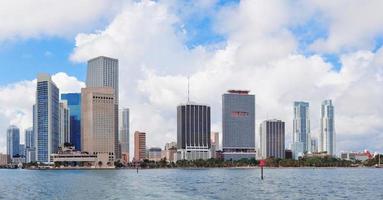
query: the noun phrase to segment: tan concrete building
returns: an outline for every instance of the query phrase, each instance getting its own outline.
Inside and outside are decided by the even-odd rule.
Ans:
[[[113,88],[103,87],[105,88],[83,88],[81,92],[81,107],[82,111],[81,120],[81,143],[82,151],[87,152],[90,154],[103,154],[107,153],[109,156],[109,162],[113,162],[116,157],[116,150],[117,148],[115,144],[116,139],[115,133],[117,127],[115,121],[117,119],[116,115],[118,114],[115,109],[116,101],[115,103],[114,97],[115,97]]]
[[[8,162],[10,159],[10,157],[6,154],[0,153],[0,166],[4,166],[8,164]]]
[[[134,135],[134,161],[141,161],[145,159],[146,157],[146,133],[142,132],[136,131]]]

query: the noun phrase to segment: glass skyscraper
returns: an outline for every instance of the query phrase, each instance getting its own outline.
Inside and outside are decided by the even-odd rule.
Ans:
[[[332,100],[326,100],[322,102],[321,109],[321,122],[320,143],[320,151],[322,152],[326,151],[328,155],[335,156],[336,152],[336,148],[335,143],[336,145],[334,122],[335,124],[334,117],[334,107],[332,103]]]
[[[222,124],[223,154],[225,160],[238,160],[244,158],[252,159],[256,157],[255,146],[255,95],[250,95],[249,91],[239,90],[231,90],[222,96]]]
[[[46,163],[50,162],[50,154],[58,152],[59,142],[59,90],[49,75],[45,74],[38,75],[36,97],[35,111],[36,129],[36,158],[38,162]]]
[[[129,151],[130,153],[129,147],[130,149],[129,144],[130,141],[129,136],[130,132],[129,131],[129,109],[125,108],[126,109],[122,109],[120,119],[120,132],[119,137],[120,145],[121,157],[123,161],[128,162],[129,160]]]
[[[9,155],[11,159],[12,158],[17,155],[20,155],[20,149],[19,151],[20,143],[20,129],[17,127],[13,125],[7,129],[7,155]]]
[[[303,147],[303,152],[296,152],[296,154],[302,154],[311,150],[311,145],[310,126],[309,107],[309,103],[305,102],[294,102],[294,109],[293,130],[293,143],[297,143],[297,147],[300,142]],[[295,149],[299,149],[301,148],[297,148]]]
[[[70,111],[70,143],[75,146],[76,151],[77,150],[81,150],[81,93],[68,93],[64,94],[61,94],[61,98],[62,100],[66,100]]]

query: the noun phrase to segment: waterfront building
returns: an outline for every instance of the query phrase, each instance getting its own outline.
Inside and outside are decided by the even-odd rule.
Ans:
[[[162,157],[166,159],[169,162],[174,162],[176,161],[177,149],[177,143],[175,142],[169,142],[171,143],[166,143],[165,147],[165,151],[164,149]]]
[[[120,158],[119,145],[119,117],[118,113],[119,111],[118,107],[119,101],[119,63],[118,59],[111,58],[103,56],[99,56],[88,61],[86,83],[86,87],[92,88],[97,87],[105,87],[114,89],[113,95],[114,93],[115,109],[115,117],[114,122],[115,128],[115,135],[114,137],[115,141],[114,147],[115,145],[115,158]]]
[[[217,158],[216,152],[219,151],[219,145],[220,147],[219,138],[219,133],[217,132],[212,132],[211,135],[211,157],[213,158]]]
[[[311,147],[310,152],[314,153],[318,152],[318,140],[315,138],[311,138]]]
[[[122,161],[123,161],[126,163],[130,162],[129,161],[129,151],[130,153],[129,147],[130,149],[129,142],[130,142],[129,135],[130,134],[129,127],[129,109],[127,108],[123,108],[120,114],[120,123],[119,137],[119,141],[121,156]]]
[[[305,102],[294,102],[294,109],[293,130],[293,143],[298,143],[293,145],[298,148],[292,149],[293,150],[302,150],[302,152],[292,152],[297,155],[302,155],[307,152],[311,150],[311,143],[310,126],[309,107],[309,103]],[[300,143],[302,143],[303,147],[304,148],[300,148]]]
[[[134,135],[134,159],[132,159],[136,162],[138,162],[142,161],[147,158],[146,155],[146,133],[142,132],[136,131]]]
[[[33,128],[29,128],[25,130],[25,146],[26,150],[28,148],[33,148],[35,147],[34,142],[35,142],[34,139],[34,135]]]
[[[244,158],[250,159],[256,157],[255,146],[255,95],[249,94],[249,91],[239,90],[229,90],[228,93],[223,94],[222,101],[222,128],[223,150],[224,160],[238,160]]]
[[[178,148],[177,156],[177,160],[188,160],[207,159],[211,158],[211,142],[210,138],[211,128],[210,107],[206,105],[192,103],[188,101],[188,103],[177,106],[177,150]]]
[[[59,110],[59,132],[60,130],[59,137],[59,144],[61,147],[64,146],[65,143],[70,143],[70,111],[66,100],[62,100],[59,104],[60,105]]]
[[[292,150],[286,149],[285,152],[285,159],[293,159],[293,155]]]
[[[5,166],[9,163],[10,159],[9,155],[1,153],[0,154],[0,166]]]
[[[114,168],[114,163],[110,162],[108,154],[104,153],[96,154],[89,154],[84,152],[78,151],[76,151],[74,146],[70,146],[66,147],[60,147],[60,151],[56,154],[51,154],[51,159],[55,164],[60,166],[62,168],[66,167],[62,164],[66,163],[70,163],[68,167],[74,167],[79,168],[77,167],[94,168]]]
[[[157,147],[152,147],[154,148],[150,148],[149,151],[149,159],[150,161],[159,162],[162,158],[162,149]]]
[[[267,120],[263,122],[260,126],[260,155],[262,159],[271,158],[269,157],[277,158],[281,158],[281,159],[285,158],[285,122],[284,122],[280,120],[272,119],[274,120]]]
[[[7,155],[9,155],[11,159],[16,156],[19,156],[20,154],[20,130],[17,126],[11,125],[7,130]]]
[[[26,148],[25,144],[20,144],[19,147],[19,156],[21,157],[25,157],[25,152]]]
[[[36,127],[35,131],[36,158],[38,162],[49,163],[50,161],[50,155],[53,153],[57,153],[59,145],[59,90],[48,74],[39,74],[37,79],[36,102],[34,110],[35,114],[34,118]]]
[[[115,123],[116,116],[115,107],[115,99],[114,91],[112,88],[108,88],[82,88],[81,93],[82,93],[81,100],[82,104],[81,105],[82,112],[81,119],[81,143],[82,151],[87,152],[90,154],[104,154],[108,155],[109,162],[113,162],[116,158],[115,136]]]
[[[28,163],[34,161],[35,161],[35,140],[33,128],[29,128],[25,130],[25,162]]]
[[[341,152],[340,157],[340,158],[344,160],[357,161],[362,161],[362,162],[373,158],[372,154],[367,150],[363,151],[365,152]]]
[[[74,146],[76,150],[81,150],[81,93],[64,93],[66,94],[61,94],[61,99],[67,101],[67,104],[70,111],[70,123],[69,121],[70,127],[70,135],[69,133],[70,143]]]
[[[332,100],[326,100],[322,102],[321,109],[321,122],[320,143],[320,149],[319,147],[320,152],[327,152],[328,155],[335,156],[336,152],[336,141],[335,128],[334,111],[334,107],[332,103]]]
[[[298,160],[299,158],[304,156],[304,143],[302,142],[295,142],[291,144],[292,155],[293,159]]]

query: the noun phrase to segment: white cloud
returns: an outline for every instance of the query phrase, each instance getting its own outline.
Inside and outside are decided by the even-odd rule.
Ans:
[[[368,50],[374,48],[376,37],[383,34],[383,14],[382,9],[383,5],[383,1],[377,0],[373,0],[366,2],[355,0],[325,1],[317,0],[315,1],[310,1],[311,6],[319,13],[316,17],[320,18],[328,24],[328,31],[327,36],[316,40],[311,46],[311,49],[318,52],[324,52],[337,53],[345,51],[354,51],[360,49],[364,49]]]
[[[87,31],[100,25],[100,22],[108,20],[110,17],[114,16],[114,12],[118,10],[118,6],[120,5],[120,1],[97,0],[76,0],[60,1],[38,0],[33,1],[25,0],[19,0],[17,1],[0,1],[0,40],[25,38],[45,36],[66,36],[76,34],[78,30]]]
[[[20,142],[24,144],[24,130],[32,126],[32,119],[33,115],[32,108],[35,101],[36,84],[36,80],[25,80],[27,81],[22,81],[0,87],[0,130],[2,130],[0,133],[0,152],[6,152],[6,130],[9,125],[14,125],[18,126],[21,130],[20,137]],[[69,76],[62,72],[52,75],[52,79],[56,84],[59,88],[61,93],[72,92],[79,92],[81,87],[85,87],[85,84],[74,77]]]

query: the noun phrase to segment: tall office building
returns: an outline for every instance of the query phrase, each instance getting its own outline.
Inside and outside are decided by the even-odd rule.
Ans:
[[[285,156],[285,122],[284,122],[280,120],[273,119],[275,120],[267,120],[263,122],[260,126],[260,153],[259,153],[262,159],[271,158],[269,157],[278,158],[282,158],[282,160]]]
[[[115,97],[114,96],[115,104],[115,120],[114,118],[115,126],[115,137],[114,135],[115,143],[115,151],[116,153],[114,157],[119,158],[120,153],[119,152],[119,143],[118,139],[119,131],[119,122],[118,118],[119,118],[118,112],[119,112],[118,106],[119,102],[119,63],[118,59],[111,58],[103,56],[99,56],[88,61],[87,74],[86,83],[86,87],[90,88],[95,87],[106,87],[113,88]]]
[[[188,160],[207,159],[211,158],[211,154],[210,150],[211,146],[211,114],[210,107],[206,105],[196,104],[189,102],[187,104],[179,105],[177,108],[177,139],[178,151],[177,160]]]
[[[97,154],[108,155],[109,161],[111,163],[116,159],[115,128],[116,128],[115,123],[116,116],[115,108],[114,91],[112,88],[108,88],[82,88],[81,107],[82,111],[81,120],[81,144],[82,150],[91,154]]]
[[[59,110],[59,129],[60,133],[59,142],[60,146],[64,146],[65,143],[70,143],[70,111],[66,100],[62,100],[59,104],[60,105]]]
[[[35,141],[34,130],[33,128],[29,128],[25,130],[25,162],[28,163],[34,161],[35,161]]]
[[[50,154],[58,152],[59,142],[59,90],[49,75],[45,74],[39,74],[37,80],[36,102],[35,107],[35,115],[36,131],[35,135],[36,153],[36,158],[38,162],[46,163],[50,162]]]
[[[81,150],[81,93],[68,93],[64,94],[61,94],[61,99],[67,101],[68,106],[70,113],[70,135],[69,133],[70,142],[77,150]]]
[[[256,157],[255,146],[255,95],[250,95],[249,91],[237,90],[229,90],[228,93],[223,94],[222,101],[222,126],[223,151],[223,155],[225,160],[238,160],[244,158],[250,159]]]
[[[20,154],[20,148],[19,150],[20,144],[20,129],[17,127],[13,125],[11,125],[7,130],[7,155],[9,155],[10,159],[11,159],[16,156],[19,156]]]
[[[311,150],[311,143],[310,128],[309,107],[309,103],[305,102],[294,102],[294,109],[293,130],[293,143],[303,143],[297,145],[299,146],[303,145],[303,152],[296,152],[296,154],[302,154]],[[299,149],[301,148],[296,148]]]
[[[217,132],[212,132],[211,135],[211,153],[212,153],[211,157],[213,158],[217,158],[216,153],[219,149],[220,144],[219,141],[219,133]]]
[[[311,150],[309,150],[313,153],[319,152],[318,151],[318,140],[315,138],[311,138]]]
[[[26,149],[25,144],[20,144],[19,147],[19,156],[24,158],[25,157],[25,153]]]
[[[136,131],[134,135],[134,161],[137,162],[144,160],[146,157],[146,133],[142,132]]]
[[[119,141],[120,147],[121,157],[124,162],[129,162],[129,147],[130,149],[129,142],[130,142],[129,137],[130,132],[129,131],[129,109],[125,108],[126,109],[122,109],[120,118],[119,119],[121,120],[119,124],[120,124],[120,128]]]
[[[35,146],[34,141],[35,143],[34,136],[33,128],[29,128],[25,130],[25,142],[26,148],[34,148]]]
[[[320,151],[322,152],[326,151],[328,155],[335,156],[336,152],[336,142],[334,114],[334,107],[332,103],[332,100],[326,100],[322,102],[321,109],[321,123],[320,144]]]

